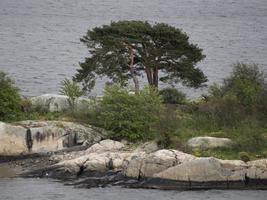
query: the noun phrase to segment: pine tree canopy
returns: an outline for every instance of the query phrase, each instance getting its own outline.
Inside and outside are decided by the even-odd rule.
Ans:
[[[85,58],[85,61],[81,63],[77,73],[74,77],[76,81],[82,82],[84,87],[89,91],[93,88],[98,77],[106,76],[114,82],[123,86],[127,85],[129,79],[133,79],[135,85],[135,89],[139,90],[139,84],[138,77],[144,75],[147,77],[148,84],[157,87],[159,81],[172,84],[180,82],[187,86],[196,88],[201,86],[207,79],[203,72],[195,65],[206,57],[200,48],[195,44],[190,43],[187,34],[176,28],[164,23],[151,24],[147,22],[139,21],[121,21],[117,22],[113,22],[109,25],[100,26],[88,31],[81,41],[86,44],[89,50],[89,57]]]

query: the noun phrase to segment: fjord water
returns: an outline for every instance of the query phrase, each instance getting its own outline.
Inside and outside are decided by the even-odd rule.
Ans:
[[[258,63],[263,69],[267,70],[267,0],[161,0],[35,0],[0,0],[0,70],[7,72],[13,77],[24,95],[37,95],[45,93],[54,93],[58,91],[58,84],[66,77],[74,75],[78,65],[88,53],[86,48],[78,39],[83,36],[89,28],[119,20],[147,20],[151,22],[164,22],[182,29],[189,34],[191,41],[203,48],[207,58],[198,65],[209,78],[209,84],[220,81],[231,72],[231,64],[238,61]],[[95,92],[100,93],[103,88],[104,80],[99,80]],[[189,97],[200,94],[193,90],[188,90]]]
[[[267,191],[241,191],[235,190],[222,191],[218,190],[200,191],[170,191],[131,189],[125,189],[117,187],[105,188],[79,189],[77,188],[73,189],[69,186],[65,186],[52,180],[40,179],[0,179],[0,199],[3,200],[50,200],[70,200],[79,199],[83,200],[87,199],[94,200],[106,200],[110,199],[123,200],[149,200],[153,199],[158,200],[204,200],[208,199],[213,200],[266,200]]]

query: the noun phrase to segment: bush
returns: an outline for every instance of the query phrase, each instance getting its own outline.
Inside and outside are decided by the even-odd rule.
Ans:
[[[184,104],[186,100],[186,95],[183,93],[179,91],[175,88],[165,88],[160,91],[160,95],[162,96],[163,100],[163,102],[167,104],[167,103],[170,104]]]
[[[21,100],[19,95],[18,90],[14,85],[10,78],[6,76],[7,75],[3,72],[0,72],[0,120],[4,121],[9,120],[14,120],[20,114],[21,110],[20,104]]]
[[[267,95],[267,91],[266,82],[264,78],[265,77],[264,73],[259,70],[258,66],[254,64],[250,65],[241,63],[237,63],[234,67],[233,72],[230,77],[226,78],[222,86],[214,85],[209,88],[209,95],[205,98],[206,102],[202,103],[199,107],[201,111],[208,114],[212,121],[216,122],[217,125],[221,127],[224,126],[235,126],[247,118],[253,116],[253,117],[261,120],[266,119],[267,113],[266,105]]]
[[[260,71],[259,67],[255,64],[250,65],[242,63],[236,63],[238,64],[234,65],[234,69],[232,75],[228,78],[224,80],[224,85],[223,89],[225,93],[231,93],[236,96],[237,100],[243,105],[245,106],[249,106],[249,107],[255,104],[257,100],[260,96],[266,89],[265,77],[264,72]]]
[[[31,111],[32,111],[32,104],[30,100],[31,99],[25,99],[21,100],[21,105],[23,112],[27,113]]]
[[[162,102],[159,94],[157,90],[152,88],[146,88],[142,90],[139,94],[129,94],[128,91],[117,86],[106,86],[104,94],[103,99],[100,103],[101,113],[99,119],[103,121],[103,125],[106,129],[111,131],[111,137],[116,139],[127,139],[131,141],[144,140],[153,139],[155,136],[155,132],[154,125],[158,122],[159,118],[159,114],[162,109]]]
[[[232,136],[234,140],[238,145],[236,146],[242,151],[255,152],[261,149],[265,146],[266,142],[266,140],[263,136],[263,135],[265,132],[264,128],[261,128],[261,126],[257,121],[249,120],[249,119],[246,121],[240,122],[239,126],[236,128],[232,130]]]
[[[260,70],[258,66],[254,64],[250,64],[252,65],[241,63],[236,63],[234,67],[232,74],[228,78],[224,79],[224,82],[222,86],[214,85],[210,87],[209,92],[209,99],[220,99],[225,97],[230,96],[234,97],[237,102],[241,105],[250,108],[254,106],[261,98],[265,98],[267,94],[267,84],[265,80],[265,76],[264,72]]]
[[[267,151],[263,151],[261,154],[263,157],[264,158],[266,159],[267,157]]]
[[[181,125],[178,111],[174,105],[167,105],[162,111],[159,116],[159,120],[155,127],[157,131],[157,140],[160,146],[164,148],[167,148],[172,147],[181,149],[182,146],[180,138],[178,138],[176,134],[177,134],[179,129]]]
[[[250,157],[248,153],[246,152],[239,152],[239,159],[245,162],[246,162],[250,161]]]

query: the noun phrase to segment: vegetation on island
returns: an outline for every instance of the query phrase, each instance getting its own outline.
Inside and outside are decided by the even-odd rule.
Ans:
[[[134,21],[124,21],[120,22],[113,22],[109,25],[95,28],[89,31],[81,40],[88,46],[90,55],[82,64],[74,78],[74,82],[69,80],[62,82],[61,92],[69,97],[71,106],[75,106],[75,99],[83,94],[79,86],[75,81],[81,82],[85,91],[90,92],[94,85],[97,77],[106,76],[110,78],[113,83],[105,87],[103,98],[92,101],[91,109],[67,113],[39,113],[25,108],[29,105],[19,98],[18,91],[4,73],[0,73],[0,112],[2,121],[25,119],[59,119],[63,118],[84,123],[95,125],[107,129],[112,139],[125,139],[132,142],[155,140],[163,147],[178,149],[199,156],[212,156],[227,159],[238,159],[247,160],[267,157],[267,87],[266,74],[255,64],[237,63],[233,65],[233,72],[219,84],[214,84],[208,88],[208,93],[194,100],[187,99],[186,95],[176,89],[173,84],[180,81],[188,86],[199,87],[207,80],[202,71],[196,67],[197,63],[203,59],[202,50],[195,45],[188,42],[188,36],[180,30],[165,24],[156,24],[152,25],[146,22]],[[197,136],[227,137],[234,141],[234,146],[231,148],[207,150],[203,149],[189,150],[185,144],[188,139]],[[141,89],[137,78],[143,75],[147,77],[148,85]],[[171,87],[160,89],[157,84],[159,80],[171,83]],[[129,79],[134,79],[135,92],[131,92],[127,83]],[[22,105],[24,113],[18,108]]]
[[[0,120],[9,120],[16,119],[17,117],[20,112],[20,103],[21,101],[20,96],[18,90],[15,86],[11,79],[3,72],[0,71]]]
[[[70,106],[72,112],[74,112],[76,101],[77,98],[81,97],[84,93],[80,88],[78,84],[77,83],[73,81],[68,79],[64,79],[61,83],[60,93],[63,95],[69,96],[68,97],[68,102]]]

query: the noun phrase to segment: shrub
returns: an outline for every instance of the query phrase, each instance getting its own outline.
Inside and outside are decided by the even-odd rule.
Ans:
[[[250,161],[250,157],[248,153],[246,152],[239,152],[239,159],[245,162],[246,162]]]
[[[216,99],[226,98],[224,97],[230,96],[234,97],[239,104],[243,106],[250,107],[256,104],[259,99],[266,97],[267,93],[267,84],[265,80],[265,75],[263,71],[260,71],[259,67],[255,64],[250,64],[238,63],[234,65],[232,74],[228,78],[224,79],[223,86],[214,85],[210,87],[209,92],[209,98]]]
[[[4,120],[2,121],[9,120],[14,120],[19,115],[21,111],[20,102],[21,100],[19,95],[18,90],[14,85],[10,78],[6,76],[6,75],[4,72],[0,72],[0,120]]]
[[[180,139],[177,138],[179,137],[175,137],[175,135],[180,127],[181,126],[179,117],[180,117],[178,112],[175,106],[173,105],[166,105],[168,106],[164,107],[159,115],[159,120],[155,127],[157,131],[157,139],[160,146],[164,148],[176,146],[174,147],[182,147]]]
[[[100,118],[103,122],[103,127],[111,131],[111,138],[127,139],[131,141],[144,140],[153,139],[155,135],[154,125],[158,122],[159,118],[159,114],[162,109],[162,102],[159,94],[157,90],[153,88],[146,88],[142,90],[137,94],[129,94],[128,91],[117,86],[106,86],[104,94],[103,99],[100,103],[101,112],[99,120]]]
[[[232,136],[235,141],[238,145],[237,147],[242,151],[255,152],[262,148],[266,143],[266,139],[264,138],[263,134],[265,131],[257,121],[252,119],[247,119],[247,121],[240,122],[238,126],[234,129],[232,131]]]
[[[238,64],[234,65],[234,69],[232,75],[228,78],[224,80],[224,85],[223,89],[225,92],[234,94],[240,103],[245,106],[252,106],[257,100],[262,93],[266,88],[264,87],[266,86],[264,78],[264,74],[255,63],[250,65],[242,63],[236,63]]]
[[[186,100],[186,95],[183,93],[179,91],[175,88],[166,88],[161,90],[160,91],[160,95],[162,96],[163,100],[164,103],[173,104],[184,104]]]
[[[267,151],[264,151],[260,154],[264,157],[262,158],[267,158]]]
[[[64,79],[61,83],[62,87],[61,85],[60,93],[64,95],[68,96],[68,101],[71,109],[72,109],[73,112],[75,108],[75,100],[83,95],[83,91],[82,91],[77,83],[68,79]]]
[[[248,117],[252,116],[255,118],[262,119],[266,118],[267,114],[266,104],[267,96],[267,90],[264,73],[260,71],[257,65],[253,64],[250,65],[241,63],[237,63],[234,67],[233,71],[230,77],[226,78],[221,86],[215,84],[209,88],[209,93],[206,98],[206,102],[202,103],[199,107],[201,111],[208,114],[212,121],[216,122],[220,126],[235,126]]]
[[[22,100],[21,101],[21,105],[23,112],[25,112],[26,113],[31,111],[32,109],[32,104],[30,100],[31,99],[24,99]]]

